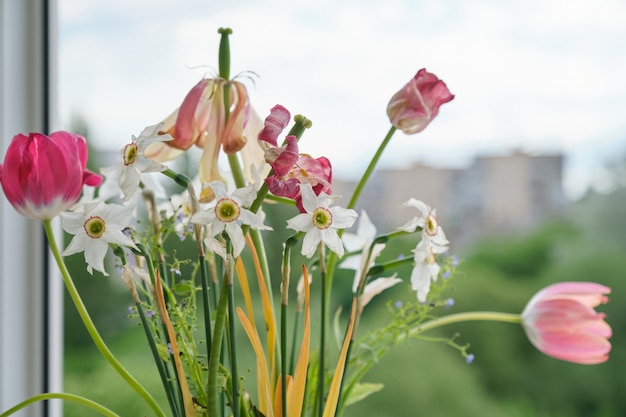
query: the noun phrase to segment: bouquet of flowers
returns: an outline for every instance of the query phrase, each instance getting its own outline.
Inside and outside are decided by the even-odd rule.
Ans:
[[[589,282],[562,282],[543,289],[532,297],[522,313],[470,312],[442,315],[449,301],[444,292],[458,270],[458,258],[448,255],[449,242],[433,208],[409,194],[403,207],[416,213],[411,220],[386,233],[378,233],[366,213],[353,210],[383,151],[397,129],[408,135],[422,132],[437,115],[441,106],[454,98],[443,81],[423,68],[392,97],[386,109],[392,126],[346,204],[333,194],[331,160],[302,153],[300,140],[312,122],[277,104],[262,122],[251,107],[245,85],[230,77],[229,29],[220,29],[219,75],[201,79],[187,94],[180,107],[161,123],[147,127],[122,149],[118,165],[101,169],[102,176],[87,170],[87,146],[84,137],[68,132],[16,134],[0,167],[0,180],[7,199],[23,215],[42,222],[52,251],[69,293],[93,341],[109,364],[142,399],[154,415],[177,417],[209,416],[326,417],[341,415],[347,406],[381,388],[359,382],[374,361],[395,345],[441,326],[472,320],[491,320],[520,324],[537,349],[550,356],[575,363],[596,364],[609,359],[611,328],[594,308],[608,300],[609,287]],[[167,399],[167,410],[117,360],[98,333],[64,263],[63,256],[83,252],[87,269],[108,275],[104,257],[111,252],[117,259],[120,275],[134,301],[133,314],[141,324]],[[413,302],[392,309],[389,325],[366,331],[359,329],[361,315],[373,297],[405,280],[416,294]],[[334,329],[344,334],[336,350],[329,339],[330,309],[339,268],[355,270],[349,315],[335,314]],[[107,416],[118,416],[104,405],[70,393],[42,393],[0,414],[6,417],[36,401],[55,398],[78,402]],[[174,171],[165,164],[195,145],[203,149],[194,179]],[[243,355],[255,357],[257,383],[245,387],[237,365]],[[384,261],[378,261],[390,241],[399,238],[413,242],[411,253],[398,253]],[[287,237],[280,248],[280,265],[269,265],[267,241],[275,232]],[[54,240],[53,223],[57,217],[72,240],[63,251]],[[164,249],[176,242],[193,240],[193,255],[182,257],[181,252]],[[441,341],[458,350],[468,363],[474,359],[467,345],[459,345],[452,336]],[[279,206],[283,220],[270,228],[263,211]],[[217,163],[222,151],[232,174],[225,179]],[[159,175],[177,192],[166,194]],[[408,277],[397,272],[406,265],[413,269]],[[318,303],[318,317],[312,317],[312,303]],[[313,324],[319,325],[319,335],[312,335]]]

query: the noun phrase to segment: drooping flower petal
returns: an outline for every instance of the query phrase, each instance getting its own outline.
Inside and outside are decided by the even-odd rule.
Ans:
[[[277,140],[278,136],[285,128],[289,124],[291,117],[290,113],[286,108],[281,105],[277,104],[270,111],[270,115],[265,118],[264,127],[259,134],[258,138],[260,141],[268,143],[274,147],[278,147]],[[263,147],[267,147],[267,145],[262,145]]]

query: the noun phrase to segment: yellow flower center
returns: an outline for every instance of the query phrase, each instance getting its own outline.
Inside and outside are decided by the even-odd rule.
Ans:
[[[234,221],[238,219],[240,215],[240,208],[236,201],[228,198],[222,198],[216,203],[215,210],[215,214],[217,219],[222,222],[227,223]]]
[[[434,236],[437,234],[438,228],[438,222],[436,217],[431,213],[429,213],[426,219],[425,224],[425,232],[430,236]]]
[[[106,223],[101,217],[97,216],[91,216],[85,221],[84,225],[84,229],[87,235],[92,238],[96,239],[101,237],[104,233],[106,229]]]
[[[123,156],[124,165],[126,166],[134,164],[137,158],[138,152],[138,148],[136,144],[134,143],[129,143],[124,147]]]
[[[316,227],[321,230],[326,229],[332,225],[332,214],[327,208],[321,207],[317,207],[314,211],[312,215],[312,221],[315,226]]]

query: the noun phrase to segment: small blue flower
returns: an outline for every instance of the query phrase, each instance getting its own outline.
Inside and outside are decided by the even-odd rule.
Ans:
[[[468,354],[465,359],[467,364],[471,364],[475,358],[474,354]]]
[[[442,273],[442,278],[444,279],[448,279],[450,277],[451,273],[449,270],[447,270]]]
[[[403,305],[402,301],[398,300],[397,302],[396,300],[395,307],[397,308],[401,308]]]
[[[146,317],[151,318],[155,316],[156,314],[154,310],[150,309],[146,311]]]
[[[452,260],[451,265],[454,266],[458,266],[459,264],[459,259],[456,255],[452,255],[454,256],[451,256]]]
[[[172,267],[170,270],[171,272],[175,273],[175,274],[180,276],[183,273],[180,270],[180,269]]]
[[[455,302],[453,298],[448,298],[446,301],[446,305],[447,307],[451,307],[454,306]]]

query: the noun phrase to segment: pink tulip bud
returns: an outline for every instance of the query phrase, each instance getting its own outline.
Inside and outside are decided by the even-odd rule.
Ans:
[[[598,364],[606,361],[612,346],[608,340],[612,334],[611,328],[604,320],[605,314],[596,312],[593,308],[608,301],[606,294],[610,293],[610,288],[595,283],[585,282],[564,282],[549,286],[537,293],[529,302],[522,313],[523,325],[528,337],[535,347],[545,354],[563,360],[583,364]]]
[[[394,126],[400,129],[406,134],[414,134],[424,130],[437,114],[441,105],[450,101],[454,98],[443,81],[439,80],[435,75],[426,71],[426,69],[420,69],[414,78],[392,97],[387,108],[387,112],[391,122]]]
[[[98,186],[102,181],[102,177],[85,169],[88,151],[86,141],[82,136],[60,130],[48,136],[37,133],[30,133],[28,137],[20,133],[14,137],[6,153],[4,162],[0,167],[0,182],[7,198],[20,214],[36,220],[47,220],[68,209],[77,202],[80,197],[83,185]]]

